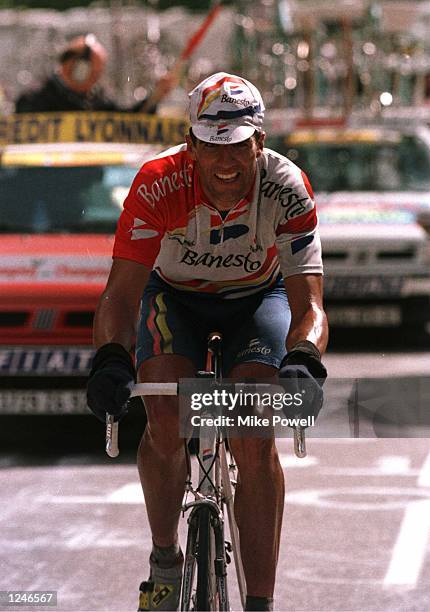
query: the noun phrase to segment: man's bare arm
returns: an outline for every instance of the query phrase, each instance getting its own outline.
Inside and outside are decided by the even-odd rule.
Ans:
[[[107,343],[114,342],[121,344],[128,350],[132,347],[135,337],[137,321],[142,294],[150,275],[150,270],[144,265],[124,259],[114,259],[106,287],[100,299],[95,316],[93,335],[94,343],[97,348]]]
[[[322,276],[313,274],[301,274],[288,277],[284,279],[286,289],[291,310],[292,318],[290,328],[287,339],[287,349],[291,349],[297,342],[305,340],[311,341],[318,349],[322,355],[326,348],[328,340],[328,327],[327,318],[323,309],[322,288]]]

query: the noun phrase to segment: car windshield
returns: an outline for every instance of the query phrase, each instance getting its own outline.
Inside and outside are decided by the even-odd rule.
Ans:
[[[430,157],[428,148],[422,140],[414,136],[403,136],[399,142],[309,142],[289,145],[286,139],[281,146],[274,143],[273,148],[288,157],[304,170],[310,179],[315,191],[322,192],[347,191],[423,191],[430,190]]]
[[[25,166],[21,167],[7,166],[0,168],[0,200],[1,204],[0,233],[55,233],[113,233],[124,201],[137,170],[134,166],[118,165],[95,166],[41,167]]]

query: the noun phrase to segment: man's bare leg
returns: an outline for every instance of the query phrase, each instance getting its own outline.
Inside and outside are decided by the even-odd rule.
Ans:
[[[275,582],[282,522],[285,491],[283,473],[273,441],[260,439],[236,439],[232,440],[232,450],[239,469],[239,480],[235,497],[235,514],[240,533],[241,551],[247,586],[247,594],[260,597],[273,597]]]
[[[138,456],[138,468],[143,490],[153,541],[156,546],[166,548],[177,544],[177,531],[186,477],[186,465],[183,440],[179,436],[178,399],[174,397],[151,397],[144,400],[148,418],[147,426],[139,447]],[[155,382],[173,382],[181,378],[192,378],[196,372],[190,361],[183,357],[175,355],[164,355],[152,358],[144,362],[139,371],[139,380]]]
[[[253,438],[235,438],[230,441],[233,454],[238,467],[239,479],[235,497],[235,514],[240,533],[241,551],[247,587],[247,596],[272,598],[274,590],[282,523],[285,491],[284,478],[274,439],[251,437]],[[276,371],[273,367],[250,363],[237,366],[231,373],[232,378],[239,379],[247,377],[261,379],[273,377]]]

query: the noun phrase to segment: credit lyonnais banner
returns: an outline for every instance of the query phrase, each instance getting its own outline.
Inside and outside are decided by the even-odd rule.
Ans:
[[[88,142],[111,143],[154,144],[159,143],[169,145],[179,144],[184,141],[188,123],[185,119],[162,117],[138,113],[77,112],[73,113],[26,113],[0,117],[0,145],[38,143]]]

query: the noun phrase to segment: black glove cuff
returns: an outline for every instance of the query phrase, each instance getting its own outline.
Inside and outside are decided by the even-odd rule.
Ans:
[[[307,340],[303,340],[296,343],[291,349],[288,354],[290,354],[295,351],[300,351],[308,354],[314,357],[319,361],[321,361],[321,354],[319,350],[315,344]]]
[[[320,353],[316,346],[309,341],[303,341],[296,344],[286,356],[281,360],[280,369],[285,366],[290,365],[304,365],[315,379],[320,379],[323,383],[327,377],[327,371],[320,359]]]
[[[93,359],[90,375],[91,376],[96,372],[108,364],[113,362],[120,363],[129,371],[131,377],[135,379],[135,369],[131,355],[120,343],[108,343],[101,346],[96,352]]]

